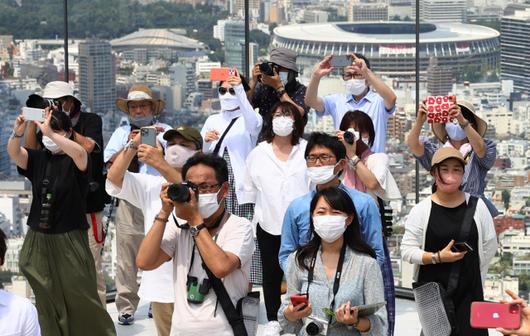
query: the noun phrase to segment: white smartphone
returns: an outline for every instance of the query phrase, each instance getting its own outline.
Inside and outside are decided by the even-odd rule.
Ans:
[[[23,107],[22,110],[22,114],[26,120],[34,121],[38,121],[41,122],[45,120],[45,110],[43,109],[27,107]]]

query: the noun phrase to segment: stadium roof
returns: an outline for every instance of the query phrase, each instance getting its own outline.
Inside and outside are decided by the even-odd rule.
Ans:
[[[205,45],[199,41],[182,35],[183,31],[180,29],[141,29],[138,31],[110,41],[113,48],[122,49],[138,47],[156,47],[186,49],[205,49]]]
[[[408,43],[415,44],[415,22],[338,22],[336,23],[326,23],[300,24],[280,26],[274,29],[274,33],[277,37],[292,40],[315,42],[371,43]],[[434,24],[426,23],[422,23],[420,30],[420,43],[429,43],[452,42],[491,39],[501,36],[499,32],[491,28],[477,25],[458,23],[440,23]]]

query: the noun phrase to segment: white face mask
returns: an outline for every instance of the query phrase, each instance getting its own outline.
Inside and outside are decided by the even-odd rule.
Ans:
[[[366,80],[364,79],[351,79],[344,82],[345,87],[347,91],[351,94],[355,96],[361,95],[366,89]]]
[[[175,144],[166,148],[165,159],[171,167],[176,168],[182,168],[186,161],[198,152],[177,144]]]
[[[337,215],[326,215],[322,216],[313,216],[313,220],[314,230],[322,240],[329,243],[333,243],[343,235],[346,229],[346,218],[348,217]]]
[[[275,117],[272,122],[273,126],[273,133],[279,136],[287,136],[291,134],[293,130],[294,121],[291,117],[283,116],[278,116],[280,117]]]
[[[223,111],[231,111],[239,107],[239,99],[236,97],[228,93],[223,94],[225,95],[219,95],[219,98],[222,112]]]
[[[60,152],[61,150],[60,146],[55,143],[52,139],[46,136],[43,136],[42,139],[43,144],[52,154],[56,154]]]
[[[337,176],[334,172],[336,165],[327,165],[325,166],[315,167],[311,167],[307,168],[307,174],[312,183],[316,184],[317,185],[324,184],[332,180]]]
[[[279,77],[281,81],[284,86],[288,83],[289,79],[288,81],[288,72],[282,72],[284,71],[280,72],[279,73]]]
[[[450,139],[458,141],[464,140],[467,137],[464,130],[460,127],[460,125],[452,123],[446,123],[445,126],[446,132]]]
[[[205,219],[208,218],[214,214],[219,208],[219,203],[217,198],[219,190],[217,193],[199,194],[198,201],[198,207],[200,215]]]
[[[362,138],[363,143],[364,143],[368,146],[370,146],[369,142],[369,138]]]

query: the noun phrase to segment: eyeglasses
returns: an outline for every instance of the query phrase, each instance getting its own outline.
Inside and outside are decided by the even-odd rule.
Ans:
[[[222,95],[226,94],[227,90],[231,95],[235,95],[235,90],[232,88],[226,89],[228,88],[223,87],[219,87],[218,90],[218,92]]]
[[[360,74],[344,73],[342,75],[343,80],[349,80],[353,78],[354,79],[363,79],[363,75]]]
[[[197,185],[197,187],[198,189],[200,194],[213,193],[217,192],[218,191],[218,187],[222,185],[220,183],[214,184],[209,184],[204,183]]]
[[[306,161],[311,164],[313,164],[317,162],[319,159],[322,164],[327,164],[332,163],[333,159],[335,159],[335,157],[334,155],[322,154],[320,155],[310,155],[306,157]]]

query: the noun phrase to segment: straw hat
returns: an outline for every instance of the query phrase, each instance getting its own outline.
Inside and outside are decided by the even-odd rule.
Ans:
[[[486,132],[487,128],[487,124],[475,111],[475,109],[472,103],[464,100],[461,100],[456,103],[461,107],[462,113],[465,117],[466,112],[473,114],[475,118],[475,122],[473,126],[482,138]],[[445,123],[432,123],[432,130],[435,136],[442,142],[447,142],[447,133],[445,127]]]
[[[118,98],[115,102],[119,110],[126,113],[129,113],[128,103],[131,101],[150,101],[154,108],[153,114],[158,115],[162,112],[165,106],[165,102],[160,99],[153,99],[152,92],[150,88],[143,84],[134,84],[131,88],[126,99],[122,98]]]

